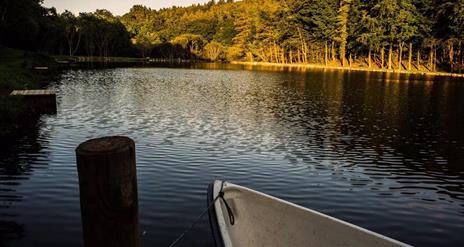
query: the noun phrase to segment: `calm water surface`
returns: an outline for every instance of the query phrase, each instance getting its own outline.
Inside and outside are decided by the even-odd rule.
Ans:
[[[121,69],[68,71],[52,86],[58,92],[58,115],[42,116],[34,129],[29,130],[0,154],[0,246],[82,246],[78,183],[74,151],[78,144],[90,138],[112,135],[126,135],[136,140],[141,225],[143,246],[166,246],[205,209],[207,184],[214,179],[221,179],[247,186],[301,205],[312,208],[416,246],[464,246],[464,82],[456,79],[374,73],[312,70],[306,72],[163,68],[119,68]],[[182,246],[212,246],[207,216],[196,229],[182,242]]]

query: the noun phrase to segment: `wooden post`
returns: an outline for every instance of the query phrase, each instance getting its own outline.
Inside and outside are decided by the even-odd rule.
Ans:
[[[84,238],[84,245],[87,247],[101,246],[124,247],[139,247],[139,228],[138,205],[135,153],[135,142],[128,137],[115,137],[106,137],[87,141],[79,145],[76,150],[77,164],[79,179],[81,214]]]

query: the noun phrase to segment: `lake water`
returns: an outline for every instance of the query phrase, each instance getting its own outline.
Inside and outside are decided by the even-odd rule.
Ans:
[[[58,114],[43,117],[0,153],[0,246],[82,246],[78,182],[74,151],[78,144],[90,138],[112,135],[124,135],[133,138],[136,144],[142,246],[167,246],[205,209],[207,185],[214,179],[222,179],[252,188],[322,212],[410,244],[421,246],[464,246],[464,81],[458,79],[329,70],[290,71],[281,68],[269,69],[199,65],[193,68],[121,68],[102,70],[77,70],[65,72],[59,80],[51,85],[58,93]],[[207,216],[186,237],[180,246],[213,246]]]

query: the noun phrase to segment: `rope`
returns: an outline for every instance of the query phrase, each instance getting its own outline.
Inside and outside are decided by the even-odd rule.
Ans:
[[[223,189],[224,183],[224,181],[222,181],[221,187],[220,191],[218,195],[197,218],[176,240],[169,245],[169,247],[173,247],[177,245],[185,236],[188,232],[190,232],[203,217],[210,209],[215,203],[218,199],[222,199],[226,207],[231,225],[234,225],[235,221],[235,219],[231,209],[226,201],[225,202]]]
[[[229,219],[231,225],[234,225],[235,221],[234,215],[233,215],[232,211],[227,202],[224,198],[224,193],[221,187],[221,192],[220,190],[218,197],[216,198],[221,198],[225,205],[228,213]]]

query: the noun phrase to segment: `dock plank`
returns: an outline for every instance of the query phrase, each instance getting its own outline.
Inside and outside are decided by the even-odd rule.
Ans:
[[[40,89],[42,90],[15,90],[9,94],[12,96],[51,96],[55,95],[55,92],[52,90],[44,89]]]
[[[53,90],[45,89],[40,89],[38,90],[15,90],[10,93],[10,97],[14,97],[21,98],[21,101],[25,106],[27,110],[32,113],[47,114],[56,114],[57,109],[56,100],[56,94]]]

